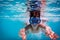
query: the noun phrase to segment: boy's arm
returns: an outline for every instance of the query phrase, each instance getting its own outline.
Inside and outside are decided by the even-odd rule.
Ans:
[[[50,27],[46,26],[46,35],[48,35],[51,39],[56,40],[57,37],[58,39],[58,35],[57,35],[52,31]]]
[[[45,31],[46,35],[50,37],[51,39],[56,40],[57,37],[58,39],[58,37],[52,30],[49,26],[45,26],[44,24],[40,24],[41,27],[45,29]]]
[[[30,27],[31,25],[30,24],[25,27],[26,28],[21,29],[19,34],[21,35],[22,39],[22,40],[26,40],[26,32]]]
[[[21,35],[22,39],[22,40],[26,40],[26,38],[25,29],[21,29],[19,34]]]

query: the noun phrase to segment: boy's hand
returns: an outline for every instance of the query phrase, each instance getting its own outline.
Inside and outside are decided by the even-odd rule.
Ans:
[[[20,32],[21,38],[22,36],[22,40],[26,40],[25,29],[22,29]]]
[[[54,34],[49,35],[50,38],[54,40],[55,40],[60,37],[54,33]]]

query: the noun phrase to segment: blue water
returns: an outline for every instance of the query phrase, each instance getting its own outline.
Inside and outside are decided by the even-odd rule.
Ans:
[[[18,34],[19,30],[25,26],[26,25],[22,22],[18,21],[12,21],[8,19],[1,19],[1,23],[0,28],[1,26],[0,31],[1,36],[0,34],[1,39],[5,39],[3,40],[7,39],[11,39],[14,40],[12,39],[17,40],[21,40],[21,39]],[[60,31],[59,33],[60,27],[59,29],[60,25],[60,21],[57,22],[53,23],[55,22],[50,22],[46,23],[50,26],[51,26],[52,30],[57,34],[60,36]],[[27,37],[27,39],[30,39],[28,40],[32,39],[36,40],[38,39],[39,40],[39,39],[44,40],[42,39],[47,39],[47,40],[51,38],[45,36],[47,35],[43,34],[42,34],[41,38],[36,37],[37,36],[38,35],[32,36],[30,33]],[[37,38],[35,39],[35,37]]]
[[[27,6],[25,4],[26,3],[26,0],[23,0],[23,1],[22,0],[12,0],[12,1],[8,1],[8,0],[2,0],[2,1],[0,1],[0,40],[22,40],[22,38],[20,37],[19,36],[18,33],[19,33],[20,29],[24,28],[26,25],[25,25],[25,20],[19,18],[26,18],[27,16],[25,16],[26,11],[25,10],[26,10],[26,8]],[[47,22],[46,23],[48,26],[50,26],[52,29],[57,35],[60,36],[60,16],[54,16],[52,17],[52,16],[50,16],[46,18],[50,18],[50,20]],[[30,33],[27,35],[27,40],[52,40],[47,36],[43,32],[41,35],[38,35],[38,34],[37,35],[32,35],[32,33]],[[56,3],[47,4],[47,6],[48,8],[54,8],[55,7],[55,8],[60,8],[60,6],[59,5],[60,5],[60,1],[58,0],[57,1],[55,0],[56,1]],[[50,14],[54,14],[54,15],[60,15],[60,10],[55,9],[58,11],[53,10],[53,11],[48,11],[48,13],[50,13]],[[60,38],[58,38],[57,40],[60,40]],[[59,2],[57,2],[57,1],[59,1]],[[58,5],[57,3],[59,3]],[[55,20],[57,20],[55,21]],[[25,11],[25,12],[24,11]],[[57,18],[57,19],[56,19]],[[37,35],[38,35],[38,36]]]

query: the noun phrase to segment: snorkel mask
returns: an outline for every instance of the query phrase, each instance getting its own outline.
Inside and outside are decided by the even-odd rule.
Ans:
[[[39,17],[31,17],[29,21],[30,23],[31,24],[36,25],[40,23],[41,21]]]

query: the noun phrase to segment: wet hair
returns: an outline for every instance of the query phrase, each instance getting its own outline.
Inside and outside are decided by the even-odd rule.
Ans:
[[[30,18],[33,17],[39,17],[40,19],[40,11],[30,11]]]

